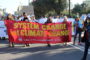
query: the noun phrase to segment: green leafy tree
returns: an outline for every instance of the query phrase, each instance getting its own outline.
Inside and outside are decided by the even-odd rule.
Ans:
[[[72,13],[78,13],[83,14],[81,13],[86,13],[86,6],[88,6],[84,3],[80,4],[76,4],[72,11]]]
[[[90,8],[87,12],[87,14],[90,13]]]
[[[33,2],[34,10],[36,16],[42,16],[52,11],[53,12],[54,12],[59,15],[61,12],[62,11],[66,8],[66,3],[67,5],[66,0],[37,0]]]
[[[84,3],[81,4],[82,9],[82,13],[86,13],[87,12],[86,9],[87,5]]]
[[[81,13],[82,11],[82,6],[78,4],[76,4],[72,11],[72,13]]]

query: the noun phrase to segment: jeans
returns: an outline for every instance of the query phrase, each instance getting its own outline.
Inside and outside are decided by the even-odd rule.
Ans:
[[[88,50],[90,45],[90,32],[87,32],[88,35],[86,36],[88,36],[85,42],[85,47],[84,54],[82,60],[86,60],[88,54]]]
[[[85,47],[84,54],[82,60],[86,60],[88,54],[88,50],[90,45],[90,43],[88,42],[85,43]]]
[[[83,32],[79,31],[76,31],[74,38],[74,43],[75,45],[75,41],[78,34],[79,34],[79,44],[81,41],[81,33]]]

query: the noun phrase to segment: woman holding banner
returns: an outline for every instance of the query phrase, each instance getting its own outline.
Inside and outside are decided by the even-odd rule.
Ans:
[[[12,14],[8,14],[6,18],[6,20],[14,20],[14,18]]]
[[[66,23],[68,21],[68,17],[66,16],[64,16],[63,23]],[[65,43],[64,43],[66,47],[67,45],[67,39],[65,39]]]
[[[30,22],[32,20],[25,14],[27,13],[23,12],[23,16],[18,20],[22,21],[26,21]],[[30,45],[26,43],[25,46],[29,47],[28,46]]]
[[[52,23],[52,16],[50,16],[47,20],[45,24]],[[51,47],[50,43],[48,42],[47,41],[47,46],[50,47]]]
[[[6,18],[6,20],[14,20],[14,16],[13,18],[12,14],[8,14]],[[12,41],[11,43],[9,39],[9,47],[14,47],[14,43]]]

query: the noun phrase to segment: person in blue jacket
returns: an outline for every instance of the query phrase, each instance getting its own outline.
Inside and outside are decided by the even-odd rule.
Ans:
[[[75,32],[74,40],[73,44],[75,45],[76,38],[79,33],[79,37],[78,40],[80,41],[78,43],[80,46],[81,42],[81,37],[83,26],[83,25],[79,18],[77,17],[75,20],[74,24]]]

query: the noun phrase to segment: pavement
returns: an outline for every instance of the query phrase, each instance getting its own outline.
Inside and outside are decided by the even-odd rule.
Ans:
[[[7,40],[3,40],[3,42],[1,39],[0,46],[1,46],[0,49],[0,60],[81,60],[81,59],[83,55],[84,48],[84,44],[80,45],[76,44],[77,45],[72,45],[72,41],[70,44],[69,42],[67,46],[66,46],[62,44],[52,44],[52,47],[47,47],[47,45],[45,44],[30,44],[30,47],[22,47],[25,45],[21,44],[16,44],[14,48],[12,48],[8,47],[8,41]],[[90,56],[89,58],[90,54],[89,52],[87,59],[88,60],[90,60]]]

